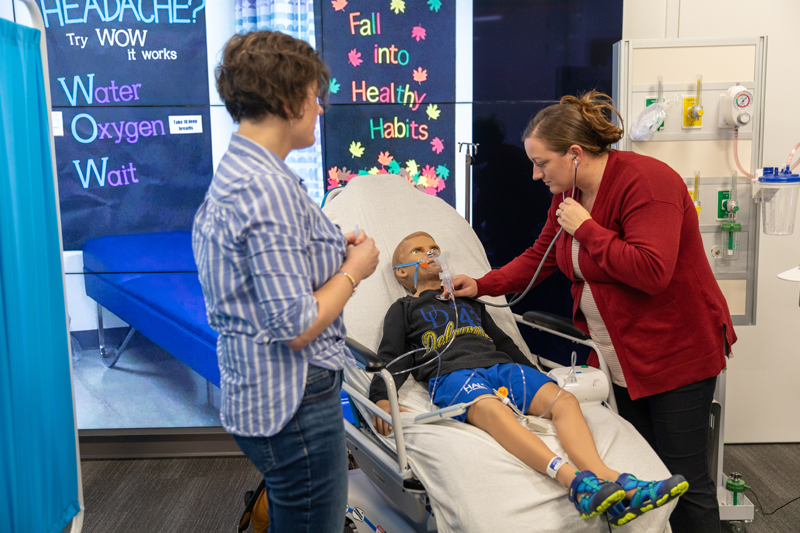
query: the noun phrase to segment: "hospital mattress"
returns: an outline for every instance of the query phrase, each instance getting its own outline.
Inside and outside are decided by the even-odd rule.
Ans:
[[[83,250],[86,294],[216,386],[220,387],[220,374],[216,353],[217,334],[208,324],[202,291],[193,255],[190,231],[105,236],[86,241]],[[352,421],[352,415],[347,398],[344,394],[342,398],[344,416]]]

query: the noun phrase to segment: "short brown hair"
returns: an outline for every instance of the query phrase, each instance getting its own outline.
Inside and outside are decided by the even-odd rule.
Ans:
[[[420,236],[426,236],[435,241],[431,235],[425,232],[419,231],[420,232],[415,232],[403,238],[394,250],[392,258],[392,267],[402,264],[401,256],[403,245],[410,239]],[[393,272],[397,281],[405,288],[411,292],[415,292],[414,278],[412,276],[404,278],[397,276],[396,270],[393,268]]]
[[[578,97],[569,95],[562,97],[559,103],[541,110],[527,126],[522,137],[523,141],[531,137],[541,139],[551,150],[564,155],[573,144],[595,155],[610,151],[610,145],[619,141],[624,135],[624,124],[618,111],[613,107],[611,98],[606,94],[593,90]],[[619,119],[620,128],[609,121],[612,114],[616,114]]]
[[[330,77],[327,67],[312,47],[304,41],[279,32],[258,31],[233,36],[225,46],[222,61],[215,70],[217,90],[227,109],[235,122],[245,119],[256,121],[263,119],[267,115],[275,115],[287,119],[301,116],[309,85],[319,83],[319,96],[324,102],[328,94]]]

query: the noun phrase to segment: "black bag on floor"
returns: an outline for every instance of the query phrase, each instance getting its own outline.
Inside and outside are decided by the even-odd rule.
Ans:
[[[248,491],[245,495],[244,499],[245,503],[245,509],[241,517],[236,532],[241,533],[248,529],[249,525],[252,523],[254,533],[267,533],[269,528],[269,521],[267,494],[265,487],[265,482],[263,478],[255,491]]]

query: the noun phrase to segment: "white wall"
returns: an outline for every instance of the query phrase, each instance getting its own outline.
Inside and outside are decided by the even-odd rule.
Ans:
[[[800,442],[800,427],[797,409],[800,404],[800,329],[799,284],[778,280],[777,274],[800,264],[800,230],[788,237],[760,236],[758,268],[756,325],[736,327],[739,340],[734,347],[734,357],[728,365],[726,422],[726,442]],[[800,3],[795,0],[726,0],[624,0],[623,23],[623,39],[738,37],[768,35],[767,83],[763,165],[768,166],[783,166],[793,145],[800,141],[800,108],[795,103],[795,96],[800,85],[800,71],[797,66],[800,41]]]
[[[13,7],[12,0],[0,0],[0,19],[4,19],[14,21],[13,11]]]

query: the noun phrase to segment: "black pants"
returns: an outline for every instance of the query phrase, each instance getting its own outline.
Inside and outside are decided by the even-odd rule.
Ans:
[[[620,415],[635,427],[657,453],[672,474],[682,474],[690,484],[689,490],[679,500],[670,520],[673,533],[719,533],[721,528],[715,483],[710,479],[708,460],[708,432],[710,413],[716,382],[715,377],[678,388],[674,390],[631,401],[627,388],[613,386]]]

